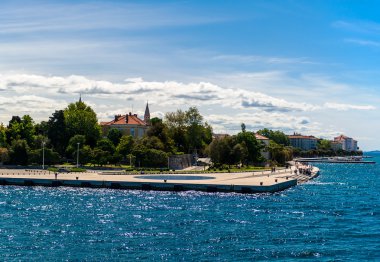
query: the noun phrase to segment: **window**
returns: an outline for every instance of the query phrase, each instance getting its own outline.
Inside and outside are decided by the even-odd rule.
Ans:
[[[138,131],[138,135],[139,137],[143,137],[144,133],[144,129],[143,128],[139,128]]]

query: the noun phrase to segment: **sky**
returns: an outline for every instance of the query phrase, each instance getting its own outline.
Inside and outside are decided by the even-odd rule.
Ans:
[[[136,113],[142,117],[148,100],[152,117],[164,117],[165,113],[196,106],[216,133],[238,133],[244,122],[248,130],[256,131],[265,127],[291,134],[295,132],[330,139],[342,133],[357,140],[361,150],[380,150],[380,140],[377,133],[380,128],[380,58],[380,3],[376,1],[294,1],[290,0],[272,1],[267,0],[201,1],[123,1],[119,0],[97,1],[74,0],[36,1],[1,0],[0,5],[0,122],[7,125],[12,116],[29,114],[36,122],[47,121],[55,110],[64,109],[69,103],[77,101],[79,96],[96,111],[99,121],[111,120],[115,114]]]

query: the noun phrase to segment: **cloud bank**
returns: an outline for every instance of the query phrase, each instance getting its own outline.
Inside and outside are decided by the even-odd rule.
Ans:
[[[215,132],[226,133],[239,133],[241,123],[245,123],[248,129],[254,131],[265,127],[277,130],[281,130],[289,134],[295,132],[331,137],[341,132],[334,127],[320,123],[312,118],[315,112],[329,115],[334,111],[338,113],[344,111],[367,111],[377,109],[371,105],[359,105],[326,101],[321,104],[314,104],[306,102],[301,103],[242,88],[225,87],[208,82],[192,82],[186,83],[175,81],[146,81],[142,78],[129,78],[122,82],[115,82],[90,79],[84,76],[75,75],[67,76],[49,76],[29,74],[2,73],[0,77],[0,120],[6,124],[13,115],[19,115],[30,114],[37,122],[48,119],[55,110],[63,109],[71,102],[77,100],[80,94],[84,97],[86,102],[97,112],[99,120],[108,120],[116,114],[132,112],[143,115],[143,106],[148,99],[151,106],[152,116],[163,118],[165,112],[174,111],[180,108],[185,109],[191,106],[197,106],[207,122],[213,126]],[[133,103],[140,105],[137,110],[133,110]]]
[[[115,83],[108,81],[89,79],[83,76],[78,76],[74,75],[66,77],[49,76],[22,74],[4,74],[0,76],[0,90],[7,91],[12,91],[18,94],[41,94],[41,96],[55,96],[73,94],[84,94],[90,97],[95,97],[109,99],[113,97],[120,99],[149,100],[157,104],[171,106],[178,105],[191,104],[208,106],[215,105],[227,108],[239,109],[256,110],[268,112],[303,112],[329,109],[342,111],[353,110],[374,110],[376,107],[369,105],[357,105],[343,104],[327,101],[323,106],[306,103],[294,102],[253,91],[240,88],[234,88],[222,87],[208,82],[186,83],[171,81],[158,82],[152,81],[145,81],[141,78],[133,78],[127,79],[122,83]]]

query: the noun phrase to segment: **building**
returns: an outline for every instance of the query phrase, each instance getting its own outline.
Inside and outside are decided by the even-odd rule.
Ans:
[[[346,151],[356,151],[358,150],[357,141],[352,138],[346,136],[342,134],[342,135],[339,136],[334,138],[334,141],[341,144],[342,145],[342,149]]]
[[[212,139],[223,139],[230,136],[229,134],[217,134],[213,133],[212,135]]]
[[[337,141],[330,141],[331,145],[331,149],[335,151],[336,151],[344,149],[342,147],[342,143],[341,143]]]
[[[257,141],[261,142],[265,147],[261,151],[262,156],[267,160],[271,159],[270,158],[270,152],[268,152],[266,147],[268,146],[269,146],[269,140],[270,142],[269,138],[266,137],[259,134],[255,133],[255,137]]]
[[[148,103],[147,103],[144,116],[144,120],[140,119],[136,114],[132,114],[130,111],[129,114],[123,115],[116,115],[112,121],[106,122],[101,122],[100,125],[102,129],[103,135],[107,135],[110,129],[117,129],[124,135],[130,135],[135,138],[139,138],[143,137],[146,133],[150,125],[150,115]]]
[[[147,102],[145,111],[144,116],[144,122],[148,125],[152,124],[150,122],[150,112],[148,102]]]
[[[299,134],[296,134],[292,135],[288,135],[288,137],[290,141],[290,145],[295,148],[298,148],[305,151],[312,150],[317,148],[317,144],[318,140],[316,137],[312,136],[306,136]]]

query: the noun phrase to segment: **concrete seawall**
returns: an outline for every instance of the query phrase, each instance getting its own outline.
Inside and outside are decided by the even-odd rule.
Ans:
[[[169,191],[187,191],[191,190],[209,192],[226,192],[249,193],[272,193],[282,191],[294,186],[301,182],[305,182],[317,176],[319,171],[315,169],[311,175],[294,174],[294,169],[290,169],[273,172],[231,173],[213,173],[179,174],[172,175],[164,174],[138,175],[113,175],[94,172],[78,173],[64,173],[58,174],[56,178],[54,173],[43,171],[35,172],[31,172],[27,170],[3,170],[0,174],[0,185],[35,186],[60,187],[58,186],[97,188],[124,189],[152,190]]]

